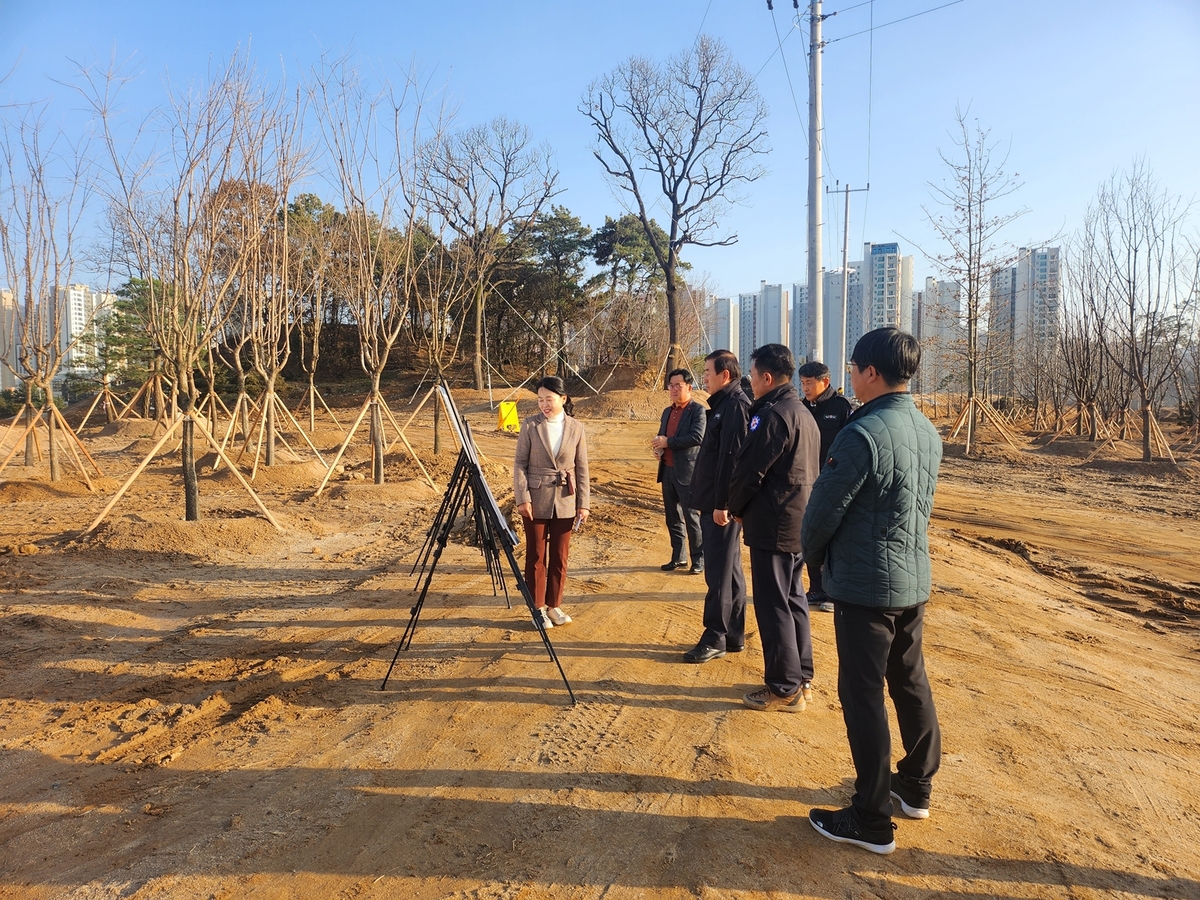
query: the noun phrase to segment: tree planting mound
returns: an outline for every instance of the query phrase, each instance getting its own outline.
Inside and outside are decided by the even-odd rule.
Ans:
[[[669,392],[664,390],[635,389],[629,390],[606,391],[598,396],[580,398],[575,401],[575,413],[582,418],[610,418],[657,421],[663,411],[671,402]],[[693,398],[703,404],[707,403],[707,395],[704,391],[693,388]]]
[[[147,553],[182,554],[201,560],[211,558],[216,550],[250,550],[261,554],[273,545],[282,543],[281,534],[265,519],[244,511],[202,511],[202,519],[197,522],[187,522],[170,515],[148,512],[130,517],[117,516],[102,523],[87,544],[91,546],[112,550],[129,550]]]
[[[86,496],[89,492],[87,485],[75,474],[56,482],[45,480],[22,480],[6,481],[0,485],[0,503],[20,503],[24,502],[45,503],[60,499]],[[114,478],[94,478],[92,478],[97,494],[115,490],[119,484]]]
[[[93,415],[93,419],[87,428],[85,432],[89,437],[121,437],[133,439],[153,436],[156,432],[160,435],[163,427],[151,419],[139,419],[120,420],[104,424],[93,432],[93,426],[98,422],[103,422],[102,416],[98,421]]]

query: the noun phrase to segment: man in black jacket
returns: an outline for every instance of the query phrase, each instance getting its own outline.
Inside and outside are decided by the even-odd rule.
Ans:
[[[746,582],[742,567],[740,545],[741,525],[728,517],[729,483],[735,455],[747,431],[749,400],[740,386],[740,367],[735,356],[728,350],[718,350],[706,356],[703,377],[710,398],[705,435],[697,458],[690,488],[690,506],[700,513],[707,591],[704,602],[704,632],[696,646],[682,655],[685,662],[701,663],[743,650],[745,637]]]
[[[802,581],[803,560],[799,529],[811,490],[819,470],[820,432],[791,381],[795,366],[791,351],[781,344],[768,344],[757,348],[751,356],[750,375],[755,401],[749,411],[748,434],[736,458],[730,485],[729,512],[743,523],[744,542],[750,549],[754,609],[763,647],[766,686],[743,696],[745,705],[760,710],[781,707],[804,707],[811,696],[811,681],[814,674],[809,612]]]
[[[821,436],[820,447],[820,466],[824,466],[835,436],[847,422],[853,412],[850,402],[831,386],[829,368],[822,362],[808,362],[801,366],[798,373],[804,404],[815,418]],[[806,566],[809,577],[809,587],[807,598],[811,610],[815,604],[823,612],[834,612],[834,606],[822,588],[822,564],[809,562]]]
[[[703,571],[702,542],[699,512],[689,508],[689,493],[692,475],[706,427],[705,408],[692,398],[693,375],[687,369],[676,369],[668,374],[668,383],[672,404],[663,411],[658,434],[651,443],[659,462],[657,480],[661,483],[667,527],[670,535],[672,554],[671,561],[660,567],[665,571],[689,568],[684,546],[685,537],[690,555],[690,574],[699,574]]]

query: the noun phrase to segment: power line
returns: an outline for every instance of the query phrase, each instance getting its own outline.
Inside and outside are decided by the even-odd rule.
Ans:
[[[845,7],[829,14],[830,16],[834,16],[844,12],[859,8],[866,5],[871,4],[873,5],[874,0],[861,0],[863,1],[848,7]]]
[[[790,71],[786,62],[786,55],[783,51],[782,44],[783,40],[778,30],[778,25],[771,9],[771,19],[775,32],[777,40],[777,47],[785,72],[786,78],[793,102],[798,121],[801,126],[801,132],[804,136],[806,147],[808,146],[808,136],[803,117],[800,112],[792,81],[790,75]]]
[[[757,79],[774,58],[777,53],[782,53],[782,43],[787,41],[790,37],[794,30],[800,30],[802,35],[804,33],[798,25],[794,25],[792,30],[787,33],[778,44],[777,48],[771,52],[767,59],[756,72],[754,78]]]
[[[865,34],[896,24],[936,11],[964,2],[964,0],[950,0],[950,2],[877,26],[872,26],[866,29],[836,38],[830,39],[824,42],[828,44]]]
[[[712,0],[709,0],[709,2],[702,17],[702,19],[695,38],[694,43],[698,40],[702,33],[704,25],[706,21],[708,13],[711,8]]]

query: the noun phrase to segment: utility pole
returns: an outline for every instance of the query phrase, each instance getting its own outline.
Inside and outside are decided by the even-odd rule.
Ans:
[[[808,304],[813,313],[815,336],[813,351],[815,361],[823,361],[824,354],[823,337],[823,286],[821,229],[822,225],[822,173],[821,164],[822,142],[822,117],[821,60],[823,51],[822,30],[822,0],[812,0],[810,7],[809,172],[808,197]]]

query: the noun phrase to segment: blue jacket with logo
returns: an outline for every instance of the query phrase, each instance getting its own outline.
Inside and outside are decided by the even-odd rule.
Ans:
[[[794,385],[787,383],[756,400],[750,408],[748,432],[735,461],[730,483],[728,508],[732,516],[742,519],[744,543],[751,548],[782,553],[802,553],[800,526],[812,487],[820,467],[819,447],[820,435],[814,419],[804,407]]]

